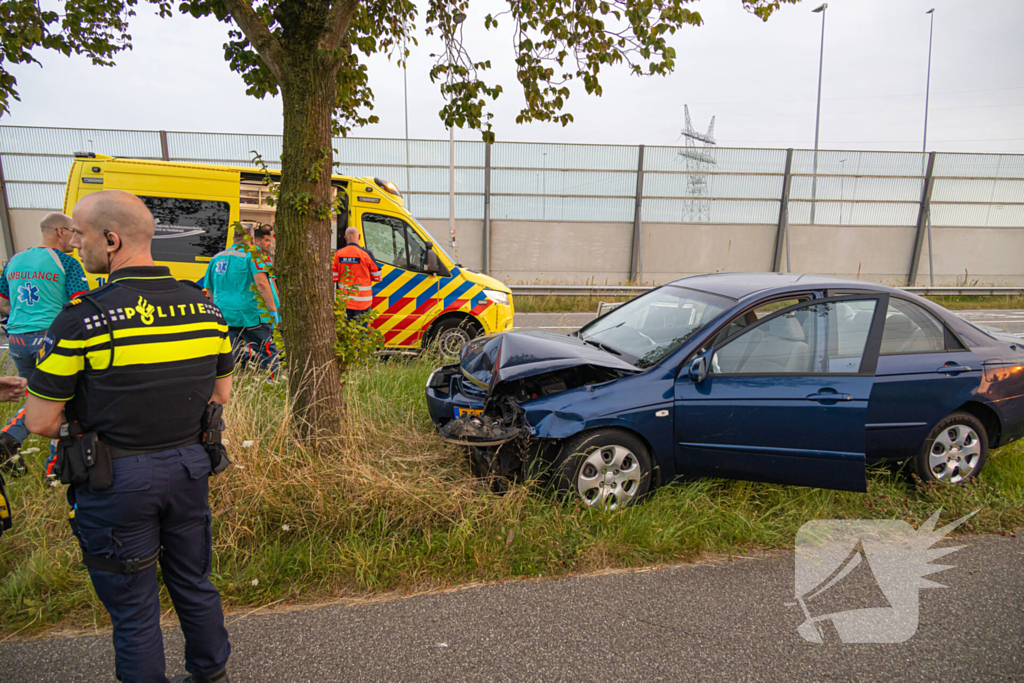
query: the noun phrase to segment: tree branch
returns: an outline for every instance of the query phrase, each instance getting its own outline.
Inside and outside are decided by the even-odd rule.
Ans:
[[[358,0],[333,0],[327,22],[327,31],[324,41],[324,47],[329,51],[336,50],[344,44],[350,26],[359,4]]]
[[[256,13],[248,0],[223,0],[223,4],[262,60],[273,74],[279,84],[283,81],[282,72],[284,52],[280,43],[260,17]]]

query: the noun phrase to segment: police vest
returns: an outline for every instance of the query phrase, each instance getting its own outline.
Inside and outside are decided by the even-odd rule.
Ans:
[[[233,361],[226,323],[220,311],[194,284],[175,281],[166,267],[126,267],[111,274],[110,284],[72,301],[57,317],[45,337],[37,368],[29,382],[29,392],[42,399],[66,402],[65,410],[69,420],[78,420],[85,432],[97,431],[109,444],[125,449],[154,451],[178,445],[198,436],[202,414],[213,393],[215,379],[232,374]]]

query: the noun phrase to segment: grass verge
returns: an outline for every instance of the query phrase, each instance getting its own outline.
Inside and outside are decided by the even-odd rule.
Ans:
[[[791,547],[798,528],[807,520],[821,518],[896,518],[918,525],[941,505],[943,522],[980,509],[962,528],[969,531],[1006,532],[1024,525],[1024,448],[1017,444],[992,453],[981,480],[962,488],[917,487],[904,476],[872,471],[867,494],[718,480],[677,483],[658,490],[642,505],[615,513],[590,512],[574,502],[553,500],[537,486],[523,485],[504,497],[493,496],[471,478],[461,452],[435,438],[423,402],[423,386],[437,359],[376,363],[348,374],[349,434],[343,447],[318,450],[290,439],[283,389],[240,376],[228,411],[230,455],[237,466],[211,481],[214,522],[214,579],[228,608],[433,589],[466,582],[535,577],[690,560],[706,553],[739,553],[756,549]],[[9,482],[16,526],[0,540],[0,634],[30,634],[48,627],[105,625],[109,619],[92,589],[67,525],[63,487],[49,487],[41,481],[42,452],[28,456],[32,474]],[[161,598],[166,609],[171,606],[165,591]]]

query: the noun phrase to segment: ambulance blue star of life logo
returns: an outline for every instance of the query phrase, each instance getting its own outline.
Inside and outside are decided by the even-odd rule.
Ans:
[[[227,262],[223,260],[217,262],[215,269],[218,274],[224,274],[227,269]]]
[[[27,283],[18,288],[18,301],[19,301],[29,306],[33,305],[40,300],[39,290],[33,283]]]
[[[836,635],[842,643],[898,643],[906,641],[916,633],[919,623],[919,589],[946,587],[923,577],[954,567],[950,565],[937,565],[930,562],[960,549],[964,546],[931,547],[977,512],[971,513],[936,530],[935,525],[941,512],[941,508],[917,529],[902,520],[814,520],[803,524],[796,536],[795,602],[785,603],[791,607],[799,605],[805,619],[797,628],[799,636],[812,643],[834,642]]]

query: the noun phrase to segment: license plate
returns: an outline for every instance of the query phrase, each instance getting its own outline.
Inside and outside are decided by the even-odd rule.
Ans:
[[[483,410],[479,409],[465,408],[455,407],[455,417],[458,418],[465,416],[479,415],[483,415]]]

